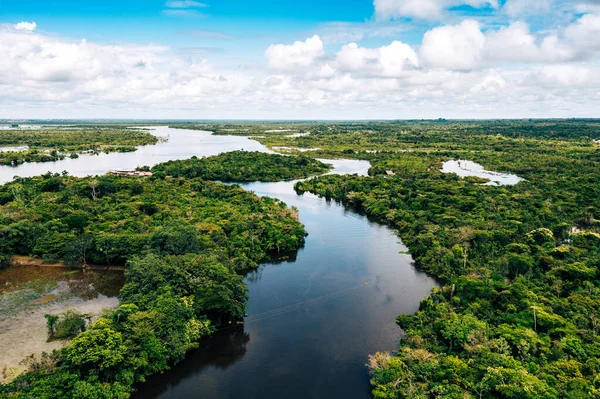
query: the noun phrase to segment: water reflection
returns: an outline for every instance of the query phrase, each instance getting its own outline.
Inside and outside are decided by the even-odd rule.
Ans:
[[[291,264],[295,263],[297,259],[298,253],[304,249],[300,248],[299,250],[293,253],[290,253],[283,258],[269,260],[268,263],[264,263],[258,266],[257,268],[249,270],[244,273],[244,277],[246,282],[256,283],[260,281],[263,270],[267,267],[277,267],[277,266],[290,263]]]
[[[464,160],[451,160],[443,163],[442,170],[443,173],[454,173],[461,177],[473,176],[483,178],[490,180],[486,185],[514,185],[524,180],[518,176],[510,174],[503,173],[485,170],[483,166],[475,162]]]
[[[209,374],[215,371],[224,371],[243,358],[247,351],[247,346],[250,341],[250,335],[241,327],[234,327],[217,332],[207,339],[201,341],[198,349],[188,354],[185,360],[178,364],[168,373],[169,377],[168,383],[157,385],[153,383],[154,377],[143,385],[152,387],[152,396],[170,395],[173,390],[179,391],[183,389],[186,393],[178,397],[218,397],[219,385],[217,380],[208,378],[203,380],[201,388],[194,383],[194,378],[202,374]],[[199,395],[194,392],[204,392],[209,394]]]
[[[245,331],[250,339],[243,357],[224,369],[202,366],[206,360],[204,353],[190,356],[201,356],[199,370],[177,371],[179,367],[195,367],[182,365],[174,369],[175,376],[165,373],[140,386],[139,398],[175,398],[198,397],[225,398],[314,398],[327,397],[370,398],[369,376],[364,365],[369,354],[381,350],[395,351],[402,331],[394,322],[398,314],[416,312],[421,298],[427,295],[436,282],[414,269],[411,256],[400,253],[407,250],[391,228],[380,225],[334,201],[329,201],[308,193],[296,195],[292,182],[246,183],[241,186],[258,194],[276,197],[297,208],[309,234],[304,248],[299,250],[295,261],[274,262],[265,264],[247,274],[245,280],[249,290]],[[363,161],[323,160],[336,166],[334,173],[352,173],[366,175],[370,164]]]

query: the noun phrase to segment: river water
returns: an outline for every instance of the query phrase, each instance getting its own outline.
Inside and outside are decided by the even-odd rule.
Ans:
[[[464,160],[451,160],[443,163],[441,171],[444,173],[454,173],[461,177],[474,176],[490,180],[484,185],[514,185],[525,180],[516,175],[486,170],[483,166],[472,161]]]
[[[407,250],[392,229],[369,221],[367,217],[338,204],[307,193],[299,197],[293,190],[294,182],[255,183],[241,185],[257,194],[276,197],[299,209],[300,218],[309,234],[305,245],[294,258],[278,263],[264,264],[245,276],[249,290],[248,313],[244,326],[224,330],[201,342],[200,347],[170,371],[151,378],[139,387],[137,398],[370,398],[369,376],[365,364],[369,355],[377,351],[395,351],[402,331],[394,322],[398,314],[416,312],[421,298],[428,295],[436,281],[415,269],[410,256],[402,253]],[[99,174],[115,169],[129,169],[144,165],[152,165],[172,159],[184,159],[193,156],[207,156],[234,150],[268,151],[264,146],[245,137],[227,136],[213,136],[206,132],[158,127],[153,132],[158,135],[170,135],[170,142],[144,147],[134,153],[89,156],[42,164],[24,164],[14,168],[0,166],[0,182],[10,181],[15,174],[22,177],[66,170],[76,176]],[[365,161],[338,160],[329,162],[335,165],[334,173],[366,174],[370,164]]]

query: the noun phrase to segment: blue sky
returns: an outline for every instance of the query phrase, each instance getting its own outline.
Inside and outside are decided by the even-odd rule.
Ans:
[[[137,116],[231,118],[329,118],[462,117],[597,116],[600,88],[598,62],[600,46],[594,38],[600,33],[600,0],[305,0],[301,1],[181,0],[76,1],[70,0],[0,0],[0,52],[9,55],[0,61],[0,117],[73,116],[106,117]]]
[[[287,37],[290,32],[309,29],[319,24],[334,20],[360,22],[371,17],[373,10],[372,2],[363,0],[331,1],[310,0],[290,1],[256,0],[251,2],[236,0],[220,0],[206,3],[206,7],[190,7],[186,10],[196,11],[198,15],[169,16],[165,14],[165,1],[150,0],[106,1],[76,1],[68,0],[56,1],[26,0],[12,1],[1,1],[0,12],[4,20],[16,23],[23,20],[36,20],[38,24],[49,30],[63,34],[78,36],[93,36],[118,41],[150,38],[176,45],[181,38],[180,32],[187,29],[206,29],[224,32],[234,35],[255,34],[267,34],[283,38]]]
[[[241,51],[247,54],[260,53],[272,42],[296,40],[303,34],[315,33],[328,24],[340,22],[362,24],[375,22],[373,0],[303,0],[299,1],[263,0],[248,1],[236,0],[209,0],[202,2],[203,6],[195,6],[176,8],[168,7],[164,0],[91,1],[59,0],[0,0],[0,15],[3,21],[15,23],[32,20],[44,31],[75,38],[84,38],[104,43],[148,42],[186,48],[197,46],[216,47],[233,51]],[[417,43],[426,30],[437,25],[440,21],[417,21],[407,17],[393,21],[393,25],[406,27],[396,37],[408,43]],[[493,16],[493,9],[489,7],[476,8],[466,5],[453,7],[452,12],[465,16]],[[378,38],[364,41],[373,45],[389,42],[388,38]],[[170,15],[169,11],[181,11],[181,15]]]
[[[309,32],[321,25],[332,21],[363,22],[371,18],[373,13],[373,2],[364,0],[330,1],[313,0],[289,1],[258,0],[252,2],[237,0],[207,1],[205,7],[191,7],[175,9],[166,6],[166,2],[158,0],[90,1],[57,0],[53,1],[34,0],[0,1],[0,14],[4,21],[15,23],[32,20],[43,30],[74,38],[84,38],[104,43],[146,42],[169,45],[174,48],[184,48],[197,47],[244,54],[246,60],[257,60],[268,45],[274,41],[296,40],[299,33]],[[168,10],[178,10],[190,15],[170,15]]]

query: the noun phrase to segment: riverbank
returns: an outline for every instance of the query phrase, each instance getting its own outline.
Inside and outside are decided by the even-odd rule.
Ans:
[[[107,265],[101,265],[87,264],[80,267],[72,267],[68,266],[65,262],[60,261],[52,262],[47,262],[39,258],[32,257],[28,256],[18,255],[13,255],[10,261],[10,266],[33,266],[37,267],[60,268],[66,268],[76,270],[95,270],[118,271],[124,271],[126,266],[114,265],[109,266]]]

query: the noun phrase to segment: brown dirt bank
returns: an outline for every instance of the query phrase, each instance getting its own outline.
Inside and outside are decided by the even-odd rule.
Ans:
[[[39,258],[30,257],[30,256],[15,255],[11,258],[10,265],[13,266],[27,266],[46,267],[67,268],[80,269],[71,267],[61,261],[55,262],[46,262]],[[125,266],[115,265],[100,265],[86,264],[81,268],[91,270],[118,270],[122,271],[125,270]]]

